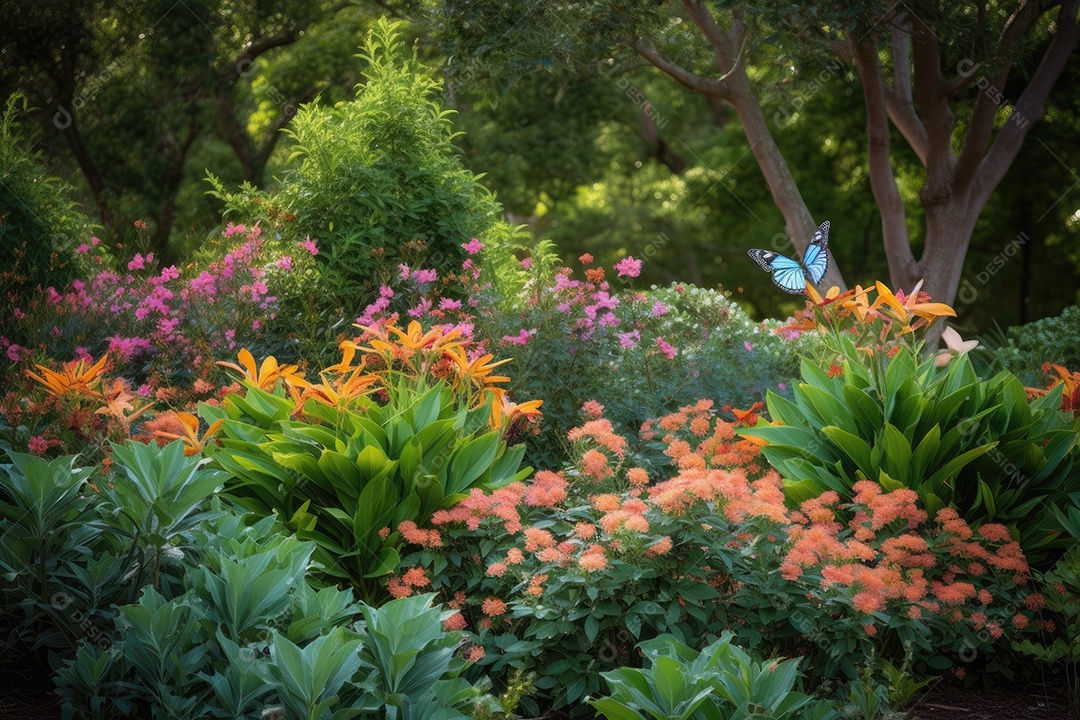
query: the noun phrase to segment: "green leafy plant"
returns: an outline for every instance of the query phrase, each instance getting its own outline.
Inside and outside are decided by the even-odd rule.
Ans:
[[[363,607],[367,630],[360,656],[365,665],[374,669],[364,684],[373,707],[385,707],[388,720],[418,720],[467,718],[459,709],[479,699],[482,692],[458,676],[468,663],[453,654],[463,641],[460,633],[446,633],[442,623],[455,613],[433,605],[434,593],[395,600],[377,609],[369,606]]]
[[[649,665],[645,668],[622,668],[602,674],[610,693],[607,697],[589,701],[596,711],[611,720],[688,720],[692,718],[704,720],[745,720],[749,718],[766,717],[782,720],[801,718],[820,720],[838,717],[828,706],[796,691],[799,659],[758,661],[732,643],[732,633],[724,633],[722,637],[699,652],[669,636],[661,636],[639,644]]]
[[[460,408],[448,387],[438,384],[428,389],[414,390],[402,386],[386,407],[361,397],[354,408],[331,407],[308,400],[306,420],[290,420],[295,405],[285,398],[251,386],[245,396],[229,395],[220,409],[203,406],[202,413],[209,420],[222,419],[223,444],[211,453],[218,465],[233,475],[225,490],[245,507],[262,516],[276,513],[299,537],[316,541],[315,557],[331,580],[351,583],[369,600],[382,595],[378,579],[393,571],[400,560],[398,526],[405,521],[423,523],[439,508],[449,507],[475,487],[499,487],[529,473],[519,468],[524,447],[508,448],[498,432],[487,428],[488,408]]]
[[[131,534],[140,553],[139,573],[148,573],[152,587],[161,588],[163,567],[168,557],[177,557],[190,542],[190,532],[211,516],[206,509],[208,499],[221,489],[226,476],[222,471],[207,466],[210,460],[204,457],[186,457],[183,442],[176,441],[163,446],[133,442],[112,445],[116,471],[100,491],[107,500],[106,510],[111,516],[116,528]]]
[[[1034,605],[1043,611],[1045,618],[1039,625],[1046,634],[1038,642],[1028,639],[1012,643],[1014,649],[1031,658],[1044,667],[1062,671],[1064,686],[1073,711],[1080,712],[1080,546],[1076,546],[1063,556],[1049,573],[1042,577],[1043,593],[1037,596]]]
[[[30,455],[8,452],[9,464],[0,465],[0,569],[3,573],[3,597],[8,611],[20,608],[19,628],[35,645],[53,648],[73,647],[80,634],[67,617],[72,611],[92,609],[84,605],[71,607],[75,599],[64,580],[73,567],[89,562],[88,573],[103,566],[91,563],[102,529],[93,511],[94,499],[85,492],[88,481],[95,469],[76,467],[76,457],[64,457],[49,461]],[[102,558],[102,562],[111,565],[112,558]],[[120,578],[113,573],[109,578],[115,582]]]
[[[861,479],[871,479],[887,489],[906,487],[915,490],[931,515],[946,506],[954,506],[969,523],[1000,522],[1011,528],[1031,561],[1070,542],[1054,514],[1036,511],[1045,506],[1071,506],[1080,491],[1080,465],[1076,463],[1079,423],[1058,409],[1060,398],[1047,396],[1030,402],[1018,378],[1004,371],[987,380],[979,379],[966,356],[954,359],[941,369],[933,359],[919,360],[914,350],[903,346],[887,361],[864,352],[848,341],[843,344],[842,373],[833,377],[809,361],[802,362],[802,382],[796,385],[791,401],[770,392],[767,399],[770,416],[780,425],[751,428],[742,433],[767,441],[761,452],[787,480],[786,493],[798,502],[831,490],[849,498],[852,486]]]

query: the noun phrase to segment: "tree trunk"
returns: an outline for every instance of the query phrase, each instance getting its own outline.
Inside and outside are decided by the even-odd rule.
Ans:
[[[792,244],[802,254],[811,241],[818,226],[802,198],[789,168],[769,129],[766,118],[745,74],[740,67],[733,83],[733,104],[739,117],[745,133],[772,197],[785,220],[785,230]],[[842,292],[847,288],[836,262],[830,262],[827,272],[819,285],[823,288],[839,287]],[[789,247],[775,247],[778,252],[790,251]]]

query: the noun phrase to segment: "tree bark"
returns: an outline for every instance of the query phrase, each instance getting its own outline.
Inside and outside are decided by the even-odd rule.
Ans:
[[[728,29],[720,28],[711,12],[702,0],[682,0],[689,19],[697,26],[713,48],[715,65],[723,74],[718,78],[708,78],[689,71],[668,59],[658,49],[635,38],[627,39],[626,44],[639,55],[689,89],[730,103],[735,109],[772,197],[785,220],[785,231],[793,246],[802,254],[812,239],[817,226],[800,193],[790,170],[772,134],[759,102],[746,73],[743,52],[747,43],[748,31],[738,11],[734,13],[731,25]],[[820,284],[826,288],[834,286],[847,289],[842,276],[834,261]],[[771,249],[790,252],[790,248],[779,246]]]

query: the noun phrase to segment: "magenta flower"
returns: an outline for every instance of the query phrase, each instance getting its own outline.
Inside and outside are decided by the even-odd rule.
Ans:
[[[180,274],[178,269],[174,265],[163,269],[160,276],[162,282],[168,282],[179,278]]]
[[[91,236],[91,245],[95,247],[100,243],[100,239],[95,236]]]
[[[287,271],[291,271],[292,267],[292,261],[291,256],[285,255],[278,259],[275,264],[277,268]]]
[[[431,282],[435,282],[437,279],[437,271],[434,269],[419,269],[412,272],[412,277],[416,282],[421,284]]]
[[[49,442],[42,436],[33,436],[28,443],[28,450],[35,455],[41,456],[49,449]]]
[[[530,332],[522,328],[517,336],[502,336],[502,342],[509,344],[514,344],[523,346],[527,345],[531,336]]]
[[[469,255],[473,255],[479,252],[485,246],[474,237],[467,243],[461,244],[461,247],[463,247]]]
[[[242,233],[246,232],[247,227],[243,224],[236,225],[236,224],[229,222],[224,232],[224,237],[229,237],[233,235]]]
[[[90,250],[90,246],[86,243],[82,243],[76,248],[76,252],[80,254],[86,254]]]
[[[382,285],[379,290],[380,298],[392,298],[395,294],[392,288],[386,285]]]
[[[439,309],[445,311],[457,310],[461,308],[461,301],[448,298],[441,298],[439,304]]]
[[[640,339],[640,334],[638,330],[634,330],[626,333],[617,333],[621,348],[625,349],[636,347]]]
[[[656,301],[652,309],[652,313],[655,318],[659,318],[667,314],[669,311],[660,301]]]
[[[670,359],[674,358],[677,352],[675,348],[661,337],[656,337],[656,343],[662,353]]]
[[[532,267],[533,261],[531,257],[527,257],[523,259],[522,258],[521,263],[522,267],[527,270]]]
[[[753,346],[750,342],[746,341],[744,341],[744,346],[747,351],[750,352],[753,350]]]
[[[410,268],[407,264],[398,264],[399,275],[402,280],[408,280],[412,272]]]
[[[137,253],[132,260],[128,263],[127,268],[130,271],[143,269],[145,266],[145,260],[143,256],[139,253]]]
[[[305,241],[298,243],[298,245],[308,251],[312,256],[317,255],[319,251],[315,243],[311,239],[309,235],[305,238]]]
[[[642,260],[636,260],[631,256],[613,265],[619,277],[625,276],[633,278],[640,275],[642,264]]]

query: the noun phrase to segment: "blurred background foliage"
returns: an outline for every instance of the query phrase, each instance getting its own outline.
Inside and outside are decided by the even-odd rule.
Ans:
[[[407,19],[407,41],[431,73],[437,101],[457,112],[449,117],[463,164],[495,195],[510,226],[525,225],[537,240],[553,240],[566,260],[588,251],[607,264],[627,255],[647,259],[638,282],[643,286],[681,281],[726,289],[753,317],[786,316],[801,303],[777,292],[745,254],[749,247],[770,247],[784,227],[732,108],[679,86],[652,67],[614,49],[613,35],[625,20],[597,11],[572,28],[557,28],[506,3],[503,15],[473,17],[469,5],[450,1],[218,0],[66,3],[46,0],[15,3],[0,32],[0,97],[22,92],[31,108],[22,129],[5,130],[1,225],[33,224],[21,216],[28,212],[49,228],[26,229],[30,254],[64,256],[75,224],[90,224],[121,255],[151,251],[170,263],[188,258],[222,227],[223,198],[208,192],[208,169],[229,189],[248,182],[253,193],[294,193],[312,160],[294,152],[296,113],[343,119],[339,104],[351,102],[367,68],[355,50],[378,17]],[[1046,116],[1034,129],[976,227],[957,304],[961,329],[979,333],[1051,316],[1080,301],[1080,194],[1076,135],[1080,122],[1080,66],[1071,62],[1049,96]],[[863,92],[853,69],[777,36],[765,36],[750,70],[771,128],[815,218],[832,220],[831,249],[850,285],[888,277],[879,217],[867,180]],[[918,160],[898,141],[892,158],[913,233],[921,229]],[[70,184],[70,208],[27,177],[30,166]],[[629,3],[634,23],[664,22],[653,3]],[[304,232],[318,233],[318,225],[301,221]],[[7,231],[4,252],[17,240]],[[330,207],[316,221],[329,224]]]

